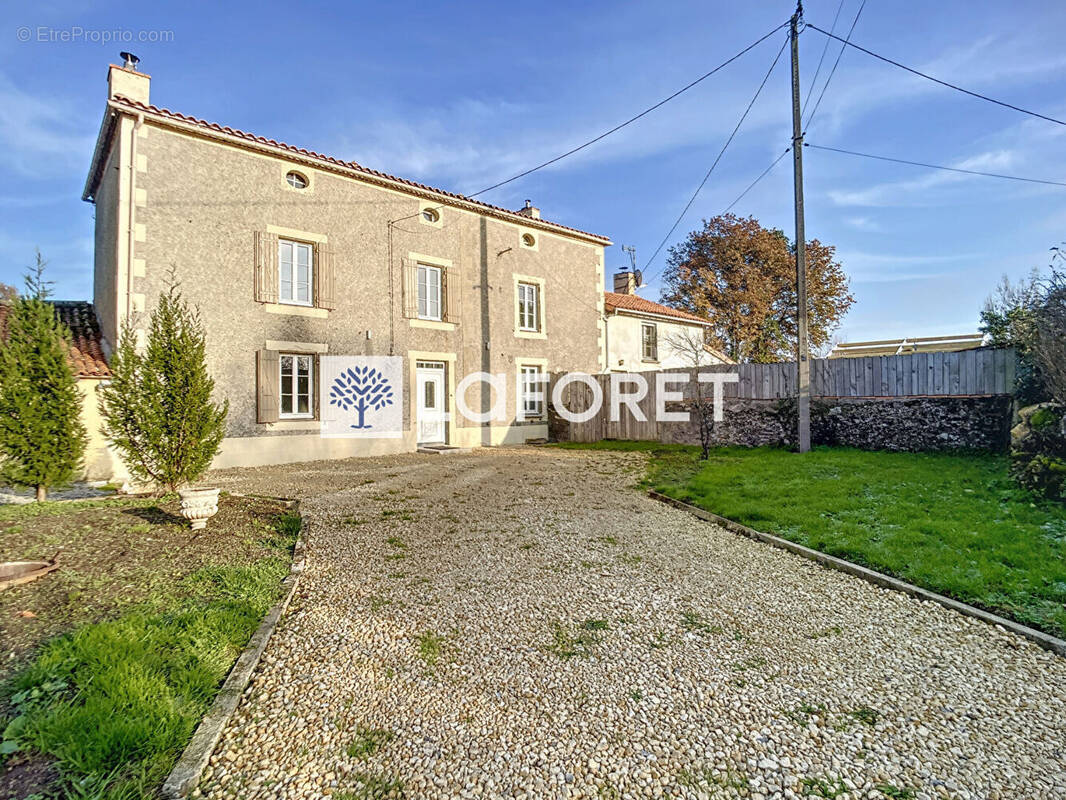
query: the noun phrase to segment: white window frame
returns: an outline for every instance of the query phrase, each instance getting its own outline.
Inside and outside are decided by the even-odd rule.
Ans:
[[[535,364],[520,364],[518,368],[520,383],[522,418],[527,420],[534,419],[540,419],[544,417],[545,370],[539,365]],[[540,392],[540,399],[535,399],[530,396]],[[526,376],[533,376],[532,380]]]
[[[526,332],[541,332],[541,321],[540,284],[534,283],[519,281],[517,298],[518,310],[519,330]],[[531,324],[527,321],[527,317],[532,319]],[[524,300],[524,295],[530,296]]]
[[[314,301],[314,254],[315,248],[313,244],[290,239],[278,238],[278,303],[283,304],[313,307]],[[306,290],[307,300],[299,300],[299,289],[303,282],[297,280],[298,260],[298,254],[305,250],[307,254],[307,273]],[[285,281],[285,260],[284,255],[288,247],[290,254],[289,262],[289,282]],[[289,295],[285,294],[285,283],[289,283]]]
[[[443,300],[443,269],[438,266],[419,263],[417,267],[416,281],[417,305],[416,313],[418,318],[425,320],[442,321],[444,317]],[[435,298],[430,291],[432,287],[429,276],[435,276]],[[431,312],[431,300],[436,302],[436,315]]]
[[[306,353],[281,352],[279,356],[279,372],[278,405],[280,419],[315,419],[315,355]],[[303,413],[296,411],[299,406],[298,400],[301,395],[297,392],[300,369],[300,362],[305,359],[307,364],[307,391],[308,411]],[[292,359],[292,367],[290,371],[291,393],[284,392],[286,378],[284,365],[286,359]],[[283,408],[285,394],[289,394],[292,398],[291,405],[292,411],[286,413]]]
[[[658,337],[657,324],[650,322],[641,322],[641,360],[645,362],[658,362]],[[646,346],[647,342],[646,332],[649,328],[652,332],[652,343],[655,351],[652,355],[648,355]]]

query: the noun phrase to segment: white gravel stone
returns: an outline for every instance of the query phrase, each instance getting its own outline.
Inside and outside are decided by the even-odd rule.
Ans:
[[[1002,630],[870,584],[712,526],[644,497],[634,486],[644,467],[639,455],[522,448],[478,451],[464,456],[411,456],[295,465],[214,473],[212,480],[231,490],[303,498],[309,559],[298,591],[223,737],[200,787],[207,798],[317,798],[348,791],[359,797],[455,798],[817,797],[880,798],[883,786],[912,791],[915,798],[1062,798],[1066,779],[1066,661]],[[387,731],[373,752],[347,751],[374,730]]]

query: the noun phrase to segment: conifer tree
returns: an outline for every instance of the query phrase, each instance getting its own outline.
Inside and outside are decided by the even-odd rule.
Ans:
[[[50,293],[50,283],[43,279],[45,263],[38,250],[35,264],[26,278],[26,293],[9,301],[5,340],[0,348],[0,479],[15,485],[35,488],[37,502],[45,501],[49,487],[67,485],[75,478],[85,452],[87,437],[81,418],[81,398],[69,360],[70,332],[57,316],[54,306],[46,300]]]
[[[134,477],[172,492],[195,481],[208,469],[224,438],[228,401],[220,405],[213,403],[214,382],[207,370],[205,355],[205,335],[197,312],[190,309],[180,292],[172,270],[170,285],[151,314],[146,344],[142,353],[138,349],[135,333],[128,321],[124,326],[111,365],[113,376],[111,383],[102,393],[101,404],[106,434],[123,455],[125,463]]]

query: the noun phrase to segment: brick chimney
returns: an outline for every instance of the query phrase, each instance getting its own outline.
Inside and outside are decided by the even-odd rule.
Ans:
[[[136,66],[139,60],[136,56],[123,52],[124,66],[110,65],[108,75],[108,100],[113,99],[117,96],[122,96],[130,100],[147,105],[149,101],[150,76],[137,71]]]
[[[614,274],[614,292],[620,294],[627,294],[631,295],[636,294],[636,290],[638,285],[635,271],[622,271]]]
[[[531,201],[527,199],[523,208],[518,210],[516,213],[535,219],[541,219],[540,209],[532,205]]]

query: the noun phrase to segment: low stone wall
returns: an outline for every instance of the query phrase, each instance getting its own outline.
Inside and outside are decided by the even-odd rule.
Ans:
[[[811,408],[812,444],[844,446],[869,450],[930,451],[974,449],[1004,452],[1008,449],[1013,408],[1010,395],[968,397],[854,398],[813,398]],[[795,400],[761,400],[726,398],[723,421],[714,423],[712,438],[715,445],[770,446],[794,447],[797,442]],[[659,425],[659,440],[666,443],[699,444],[698,423],[694,419],[687,423],[663,423]],[[558,440],[567,441],[569,430],[565,420],[555,418],[550,421],[551,435]],[[667,404],[667,410],[683,410],[679,404]]]

